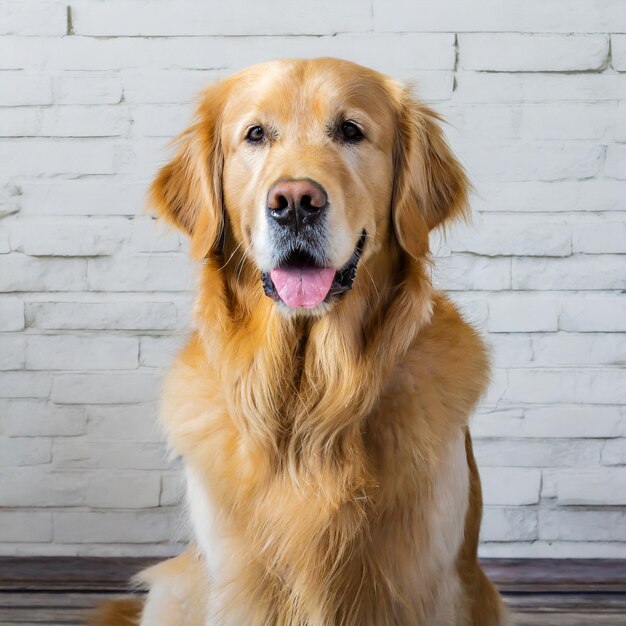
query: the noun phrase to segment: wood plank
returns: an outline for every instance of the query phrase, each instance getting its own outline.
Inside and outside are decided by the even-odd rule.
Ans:
[[[116,591],[126,590],[133,575],[162,559],[147,558],[70,557],[0,557],[0,591],[26,589],[36,591],[56,590],[91,591],[97,590]]]
[[[580,593],[590,591],[617,592],[626,592],[626,560],[618,559],[485,559],[481,562],[486,572],[502,591],[518,592],[522,591],[537,592],[543,591]]]
[[[566,594],[506,594],[505,599],[518,626],[577,626],[624,625],[626,612],[626,597],[622,594],[593,594],[579,595]],[[104,601],[121,597],[120,594],[97,592],[92,593],[40,592],[6,592],[0,593],[0,625],[5,626],[22,625],[41,626],[45,625],[68,626],[84,623],[89,611]]]
[[[571,593],[503,593],[503,597],[510,609],[527,613],[556,611],[561,612],[595,612],[601,608],[603,613],[613,613],[626,615],[626,594],[618,593],[587,593],[583,594]]]
[[[486,570],[502,591],[514,617],[514,623],[520,626],[613,626],[626,624],[626,561],[602,559],[585,560],[515,559],[490,559],[483,562]],[[159,560],[146,558],[70,557],[0,557],[0,626],[41,626],[45,625],[68,626],[84,623],[87,612],[105,599],[112,599],[129,590],[128,580],[138,571]]]
[[[153,558],[78,557],[0,557],[0,591],[20,589],[61,590],[101,590],[114,591],[126,589],[130,578],[140,570],[160,560]],[[502,591],[519,592],[568,592],[581,593],[589,591],[626,592],[626,560],[598,559],[484,559],[482,563],[487,573]]]

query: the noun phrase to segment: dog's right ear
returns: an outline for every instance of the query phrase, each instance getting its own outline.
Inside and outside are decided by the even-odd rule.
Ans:
[[[223,155],[220,136],[220,122],[224,88],[222,83],[209,88],[202,96],[197,110],[195,122],[176,139],[177,152],[173,159],[160,170],[149,191],[150,202],[160,216],[189,235],[191,240],[190,254],[197,259],[204,258],[216,250],[220,241],[224,223],[222,185]]]

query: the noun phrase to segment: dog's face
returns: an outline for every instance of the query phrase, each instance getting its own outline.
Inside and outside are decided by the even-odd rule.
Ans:
[[[449,152],[431,112],[413,101],[397,82],[364,67],[330,58],[310,61],[278,61],[248,68],[205,92],[198,110],[198,121],[182,136],[180,154],[162,170],[152,188],[152,197],[159,211],[192,236],[192,252],[198,257],[218,251],[225,227],[234,243],[257,268],[267,296],[292,311],[321,313],[353,286],[359,263],[390,245],[399,245],[415,259],[428,253],[427,232],[451,214],[461,211],[465,201],[466,182],[461,168]]]
[[[327,61],[314,64],[282,62],[254,68],[246,73],[246,81],[236,83],[223,115],[224,172],[223,179],[224,198],[236,239],[243,242],[262,274],[267,294],[291,308],[314,308],[350,287],[360,255],[370,253],[380,231],[384,234],[388,219],[393,173],[394,120],[387,102],[387,92],[379,77],[351,65]]]

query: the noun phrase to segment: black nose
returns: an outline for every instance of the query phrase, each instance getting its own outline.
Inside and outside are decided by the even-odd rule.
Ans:
[[[282,180],[275,183],[268,192],[267,207],[269,215],[278,223],[285,226],[293,226],[298,227],[304,224],[312,224],[318,219],[327,205],[327,195],[322,186],[311,180],[303,179],[301,180]]]

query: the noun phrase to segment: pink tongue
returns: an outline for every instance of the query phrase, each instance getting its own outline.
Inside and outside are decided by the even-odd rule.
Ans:
[[[283,302],[288,306],[292,308],[302,307],[307,308],[313,308],[323,302],[331,287],[335,274],[335,270],[331,268],[286,268],[286,269],[273,269],[270,274],[275,287]]]

